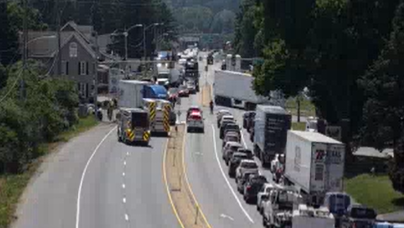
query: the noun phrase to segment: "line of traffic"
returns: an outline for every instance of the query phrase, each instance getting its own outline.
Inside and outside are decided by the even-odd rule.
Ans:
[[[227,184],[227,185],[232,193],[238,204],[240,208],[251,223],[254,223],[253,219],[251,217],[247,212],[243,206],[237,195],[233,189],[224,171],[220,162],[219,156],[217,150],[217,146],[215,129],[213,124],[210,126],[212,127],[213,143],[215,154],[216,159],[220,170],[223,177]]]

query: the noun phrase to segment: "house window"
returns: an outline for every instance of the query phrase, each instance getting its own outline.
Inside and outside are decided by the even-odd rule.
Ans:
[[[323,180],[324,172],[324,165],[322,164],[316,164],[315,169],[315,180],[317,181],[321,181]]]
[[[79,62],[79,67],[78,65],[79,69],[79,75],[87,75],[88,73],[88,63],[84,61],[80,61],[82,62]]]
[[[77,43],[73,42],[69,44],[69,52],[70,58],[76,58],[78,54],[77,53]]]
[[[62,61],[62,75],[69,75],[69,62],[67,61]]]
[[[79,94],[81,97],[86,98],[88,97],[88,84],[86,83],[78,83],[79,90]]]

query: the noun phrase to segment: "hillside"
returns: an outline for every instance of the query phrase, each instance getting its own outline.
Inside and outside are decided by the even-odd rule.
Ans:
[[[170,8],[173,9],[173,14],[177,21],[181,33],[195,32],[198,33],[209,33],[232,34],[234,31],[235,18],[239,8],[240,0],[165,0]]]

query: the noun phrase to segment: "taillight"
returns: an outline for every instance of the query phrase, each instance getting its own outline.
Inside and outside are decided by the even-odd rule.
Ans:
[[[251,188],[251,186],[247,186],[246,189],[248,192]]]

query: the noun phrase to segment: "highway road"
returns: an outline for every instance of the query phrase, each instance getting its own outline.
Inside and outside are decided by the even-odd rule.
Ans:
[[[204,108],[205,130],[205,134],[191,133],[187,133],[186,137],[185,154],[186,169],[189,181],[204,214],[212,227],[230,228],[245,227],[262,227],[262,217],[256,210],[255,205],[249,205],[243,199],[242,195],[238,193],[234,179],[229,178],[227,174],[228,169],[221,157],[221,145],[222,141],[219,139],[218,130],[215,124],[216,116],[210,114],[209,108]],[[205,81],[210,84],[213,82],[213,69],[212,65],[207,75],[204,70],[205,62],[200,63],[201,71],[200,85],[204,85]],[[200,105],[200,94],[197,94],[182,102],[181,109],[185,110],[191,105]],[[241,123],[242,110],[225,108],[231,110],[239,123]],[[244,143],[246,147],[251,148],[247,133],[243,132]],[[266,170],[261,171],[268,179],[272,178],[270,172]],[[221,107],[215,107],[216,110]]]
[[[81,135],[64,145],[59,152],[52,155],[43,164],[40,171],[27,189],[19,206],[17,214],[18,218],[12,227],[19,228],[83,228],[140,227],[144,228],[167,227],[179,227],[170,205],[162,178],[162,166],[163,154],[167,139],[152,137],[149,147],[139,147],[129,146],[117,142],[115,125],[107,125],[103,124],[94,129]]]

